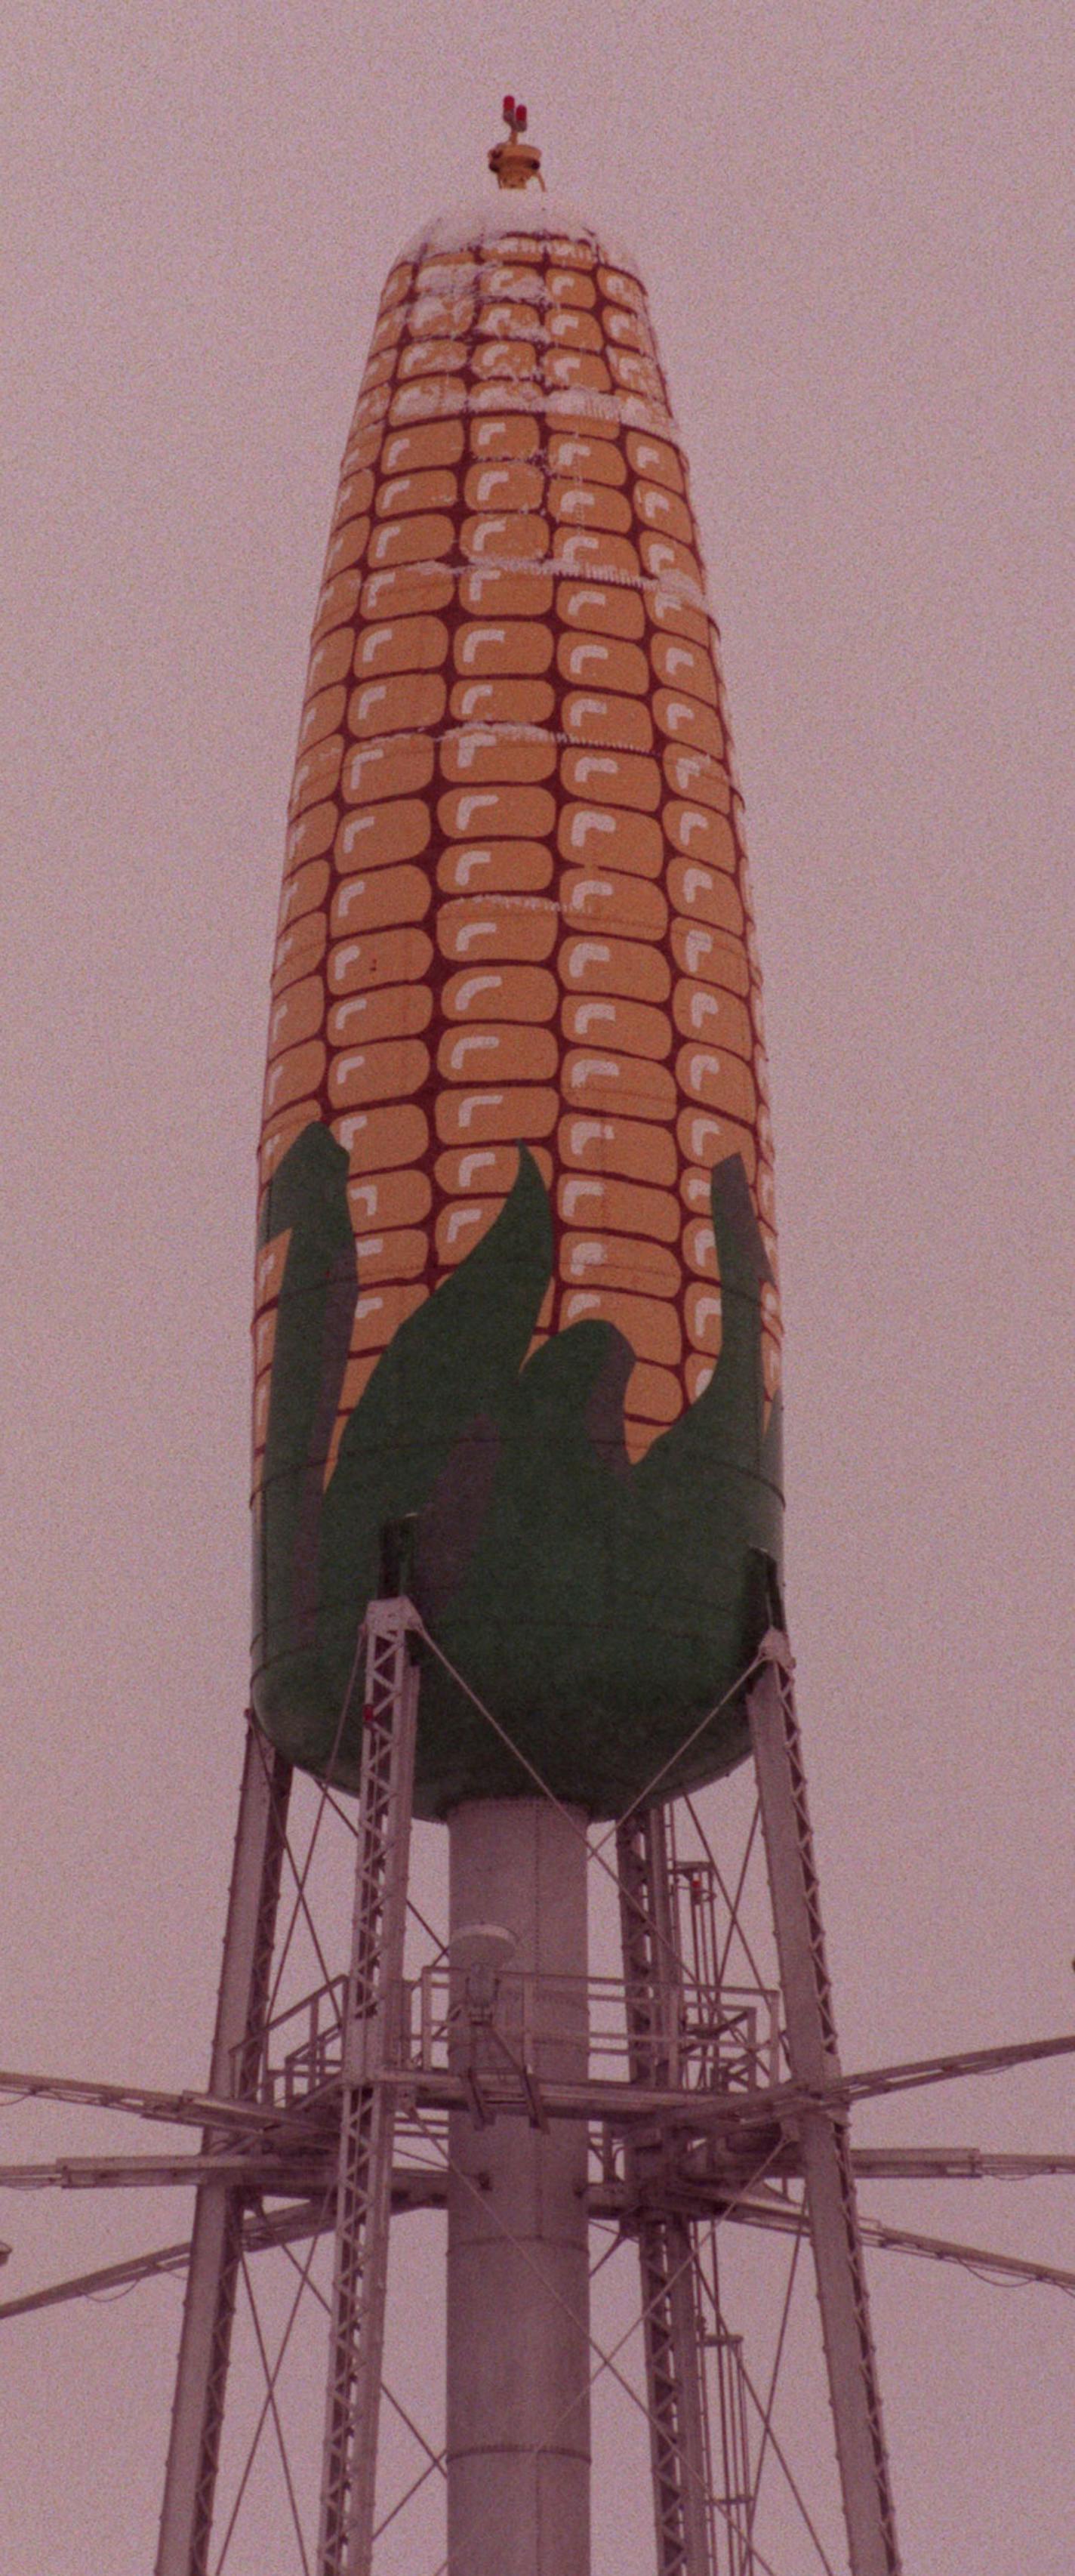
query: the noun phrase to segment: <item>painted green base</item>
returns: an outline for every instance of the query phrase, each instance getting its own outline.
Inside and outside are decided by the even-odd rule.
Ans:
[[[518,1179],[497,1221],[464,1263],[397,1331],[348,1423],[327,1489],[323,1477],[358,1292],[343,1152],[326,1129],[308,1126],[284,1157],[267,1193],[262,1239],[292,1230],[277,1321],[264,1480],[255,1533],[254,1708],[270,1739],[296,1764],[354,1788],[359,1760],[362,1676],[354,1673],[359,1622],[379,1587],[383,1526],[415,1515],[410,1591],[430,1633],[555,1793],[600,1815],[619,1813],[675,1755],[744,1669],[758,1640],[757,1553],[780,1564],[780,1405],[764,1428],[759,1289],[769,1274],[741,1162],[735,1156],[713,1173],[712,1204],[722,1291],[722,1352],[706,1393],[631,1467],[622,1443],[622,1395],[634,1358],[622,1336],[606,1322],[578,1322],[524,1360],[553,1267],[552,1215],[535,1161],[521,1148]],[[532,1793],[533,1781],[428,1650],[424,1649],[415,1799],[418,1814],[441,1817],[462,1798]],[[662,1796],[732,1768],[748,1749],[742,1708],[732,1705],[661,1780]]]

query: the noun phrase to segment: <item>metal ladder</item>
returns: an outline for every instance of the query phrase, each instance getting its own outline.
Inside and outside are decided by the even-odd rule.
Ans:
[[[658,2576],[716,2576],[701,2333],[692,2228],[688,2220],[669,2210],[645,2206],[648,2169],[658,2190],[664,2142],[658,2137],[649,2149],[641,2142],[631,2150],[632,2178],[642,2200],[635,2224],[639,2250]],[[667,1818],[660,1806],[629,1816],[616,1830],[629,2063],[633,2080],[654,2087],[678,2080],[681,1973],[677,1950]]]

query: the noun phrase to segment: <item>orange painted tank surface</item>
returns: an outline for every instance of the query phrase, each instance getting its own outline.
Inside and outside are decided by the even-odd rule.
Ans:
[[[292,797],[273,986],[260,1167],[265,1189],[304,1130],[316,1123],[342,1147],[359,1290],[319,1471],[328,1486],[347,1424],[398,1330],[474,1252],[504,1207],[527,1147],[550,1200],[552,1271],[529,1349],[583,1321],[613,1326],[632,1354],[622,1396],[625,1459],[634,1468],[707,1389],[722,1343],[722,1315],[712,1207],[713,1171],[739,1157],[764,1253],[759,1342],[766,1419],[780,1378],[772,1158],[758,973],[739,797],[688,474],[639,275],[586,228],[504,200],[473,225],[437,228],[387,278],[345,454],[316,615]],[[255,1323],[254,1478],[262,1478],[286,1234],[263,1230]]]

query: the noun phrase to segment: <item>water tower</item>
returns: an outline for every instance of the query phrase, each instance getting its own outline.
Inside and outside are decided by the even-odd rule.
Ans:
[[[965,2171],[947,2150],[855,2153],[847,2128],[853,2099],[1069,2046],[1069,2039],[845,2078],[838,2057],[781,1589],[780,1349],[771,1133],[741,805],[684,455],[635,262],[545,195],[523,108],[509,98],[488,202],[428,227],[388,275],[348,441],[313,632],[276,947],[260,1165],[254,1393],[254,1673],[210,2082],[202,2098],[11,2077],[12,2085],[205,2125],[201,2152],[80,2178],[196,2183],[194,2238],[87,2282],[188,2269],[156,2576],[207,2576],[227,2555],[214,2512],[237,2289],[249,2266],[331,2243],[323,2439],[310,2516],[284,2463],[299,2565],[322,2576],[371,2576],[391,2219],[409,2207],[447,2210],[447,2392],[443,2450],[416,2435],[446,2487],[447,2576],[590,2576],[591,2384],[622,2369],[592,2335],[590,2227],[637,2249],[643,2384],[654,2515],[632,2563],[662,2576],[762,2576],[758,2483],[780,2441],[722,2311],[713,2234],[729,2220],[810,2243],[850,2576],[896,2576],[899,2565],[856,2203],[856,2173]],[[416,1966],[407,1946],[412,1817],[442,1823],[450,1851],[449,1923]],[[758,1799],[739,1868],[720,1867],[693,1801],[708,1783],[752,1772]],[[330,1817],[353,1845],[351,1937],[312,1919],[313,1851]],[[615,1978],[590,1974],[586,1873],[614,1882],[620,1946]],[[750,1851],[763,1853],[776,1962],[767,1981],[745,1929]],[[321,1973],[296,1997],[283,1982],[297,1929],[309,1934]],[[296,1866],[288,1808],[301,1781],[315,1784],[307,1854]],[[267,2389],[254,2439],[277,2412],[277,2373],[262,2347]],[[964,2260],[974,2250],[904,2235],[899,2242]]]
[[[505,101],[510,137],[491,154],[500,202],[425,233],[387,278],[344,463],[313,632],[275,962],[263,1133],[256,1321],[254,1722],[280,1758],[358,1796],[359,1846],[351,1964],[338,2041],[343,2082],[319,2572],[370,2566],[393,2138],[405,2049],[397,2021],[411,1811],[446,1822],[451,1882],[443,2070],[462,2096],[448,2117],[448,2550],[464,2576],[582,2576],[589,2565],[588,2120],[586,1829],[615,1821],[623,1928],[625,2078],[646,2101],[645,2136],[622,2136],[645,2301],[660,2569],[711,2566],[702,2440],[701,2331],[676,2172],[688,2154],[690,2094],[725,2112],[736,2081],[716,1987],[707,2044],[685,2049],[665,1802],[755,1755],[776,1915],[791,2077],[819,2097],[798,2122],[855,2576],[896,2576],[896,2549],[844,2119],[822,2097],[838,2074],[780,1604],[780,1379],[770,1118],[741,808],[682,446],[635,262],[545,201],[522,107]],[[190,2313],[179,2391],[207,2408],[229,2260],[223,2237],[210,2262],[218,2315]],[[178,2468],[160,2571],[190,2570],[190,2488]],[[254,1774],[267,1854],[272,1805]]]
[[[266,1081],[255,1337],[255,1720],[278,1755],[358,1794],[361,1840],[345,2015],[337,2243],[318,2571],[369,2567],[394,2124],[388,2003],[401,1975],[410,1810],[445,1818],[451,1848],[449,2072],[534,2100],[479,2125],[452,2111],[448,2200],[448,2542],[462,2576],[583,2576],[588,2563],[586,1831],[593,1818],[619,1818],[629,2077],[647,2094],[674,2093],[668,2001],[679,2001],[663,1802],[741,1762],[755,1743],[795,2078],[819,2089],[838,2074],[780,1609],[779,1346],[770,1123],[741,809],[684,457],[635,262],[545,204],[522,110],[505,101],[510,137],[492,156],[501,197],[473,220],[435,224],[388,276],[344,461],[317,612],[291,808]],[[894,2576],[897,2560],[844,2125],[819,2105],[801,2132],[855,2576]],[[666,2138],[635,2155],[662,2571],[708,2568],[698,2393],[700,2346],[684,2219],[645,2175],[670,2163]],[[215,2315],[196,2315],[193,2277],[179,2396],[211,2405]],[[189,2576],[191,2493],[175,2458],[160,2576]],[[205,2270],[228,2300],[224,2236]]]

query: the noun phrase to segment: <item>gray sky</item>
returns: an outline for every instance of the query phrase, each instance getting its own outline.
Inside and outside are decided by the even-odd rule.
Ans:
[[[693,471],[747,800],[773,1069],[789,1436],[789,1601],[845,2064],[1059,2031],[1071,2022],[1072,1363],[1070,10],[1059,4],[726,7],[382,7],[96,5],[8,23],[3,235],[7,287],[3,937],[5,1417],[4,2062],[172,2084],[204,2078],[230,1852],[246,1668],[248,1309],[266,987],[302,673],[338,459],[385,269],[426,215],[476,193],[504,87],[526,96],[555,190],[637,243]],[[870,2273],[906,2566],[924,2576],[1068,2576],[1072,2306],[1055,2290],[1006,2291],[882,2256]],[[16,2576],[72,2576],[151,2563],[180,2293],[161,2285],[122,2301],[7,2327],[0,2457],[0,2564]],[[6,2201],[10,2291],[184,2232],[179,2197]],[[862,2120],[859,2136],[1075,2148],[1068,2071],[1010,2077]],[[882,2215],[1075,2266],[1070,2184],[870,2190]],[[133,2145],[137,2134],[59,2112],[4,2116],[5,2156]],[[417,2238],[403,2260],[412,2320],[424,2295]]]

